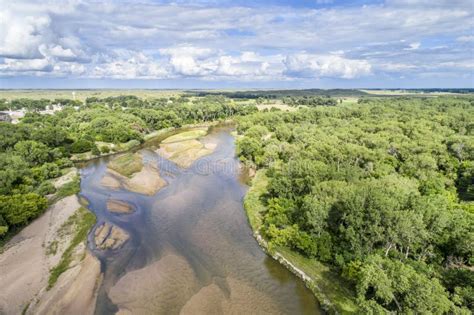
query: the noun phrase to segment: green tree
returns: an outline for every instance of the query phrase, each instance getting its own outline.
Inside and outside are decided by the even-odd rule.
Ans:
[[[34,193],[29,193],[21,195],[19,194],[8,196],[0,196],[0,213],[10,226],[15,226],[24,225],[32,219],[36,217],[43,212],[47,207],[47,202],[46,198]]]
[[[51,161],[49,153],[49,148],[45,145],[41,143],[31,140],[24,140],[26,141],[21,141],[17,143],[14,147],[15,153],[22,157],[22,158],[32,166],[39,165]]]

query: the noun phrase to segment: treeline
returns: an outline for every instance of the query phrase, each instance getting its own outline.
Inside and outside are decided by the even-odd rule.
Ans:
[[[282,99],[283,103],[292,106],[300,106],[300,105],[312,107],[313,106],[333,106],[337,105],[337,100],[333,98],[327,97],[315,97],[311,96],[295,97],[289,96],[291,97],[285,97]]]
[[[70,158],[72,154],[92,151],[93,156],[109,152],[110,146],[97,144],[101,142],[117,144],[134,141],[138,144],[144,141],[144,136],[153,131],[171,127],[179,127],[189,124],[224,119],[234,116],[255,113],[258,109],[252,105],[235,105],[225,99],[212,97],[200,99],[191,104],[183,105],[178,102],[153,102],[141,100],[134,97],[117,97],[119,98],[95,99],[91,100],[77,108],[68,106],[52,115],[43,115],[34,111],[26,114],[19,124],[0,122],[0,240],[8,233],[9,229],[14,231],[26,224],[45,210],[48,204],[45,196],[56,192],[51,180],[61,175],[64,169],[73,166]],[[146,104],[142,108],[137,104]]]
[[[24,109],[28,111],[40,111],[45,110],[50,108],[54,105],[67,106],[81,106],[83,103],[77,100],[65,99],[56,99],[52,100],[48,99],[40,99],[38,100],[36,99],[20,98],[18,99],[14,99],[10,101],[4,99],[0,99],[0,111],[11,110],[17,110]]]
[[[472,88],[429,88],[409,89],[405,89],[399,88],[401,89],[369,89],[367,90],[376,91],[406,91],[412,93],[449,93],[466,94],[470,94],[474,93],[474,89]]]
[[[269,178],[268,191],[262,201],[266,205],[262,231],[272,247],[284,246],[331,265],[344,277],[353,284],[362,313],[380,314],[389,312],[415,314],[471,314],[474,306],[474,164],[474,97],[441,97],[428,99],[412,98],[374,99],[343,107],[304,108],[296,112],[267,112],[240,118],[238,130],[243,136],[237,143],[237,153],[244,162],[258,168],[264,168]]]
[[[312,97],[316,96],[325,97],[355,97],[368,96],[369,94],[360,90],[350,89],[304,89],[300,90],[262,90],[240,91],[227,92],[215,91],[186,91],[190,95],[202,96],[217,95],[221,95],[235,99],[256,99],[260,98],[267,99],[281,99],[285,97]]]

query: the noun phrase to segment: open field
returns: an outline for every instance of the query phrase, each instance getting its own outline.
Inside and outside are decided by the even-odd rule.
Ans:
[[[269,110],[273,108],[278,109],[284,111],[295,111],[299,108],[295,106],[291,106],[281,103],[273,103],[271,104],[261,104],[257,105],[257,108],[261,111],[266,109]]]
[[[382,96],[431,96],[452,95],[462,95],[465,93],[457,93],[446,91],[430,91],[406,89],[388,89],[384,90],[383,89],[379,90],[359,90],[373,96],[377,95]]]
[[[0,99],[5,99],[9,100],[21,98],[36,99],[74,99],[82,101],[89,97],[103,98],[130,95],[136,96],[140,98],[149,99],[149,98],[174,97],[184,94],[183,90],[138,90],[132,89],[128,90],[124,89],[83,89],[71,90],[67,89],[63,90],[45,90],[39,89],[37,90],[34,89],[30,90],[0,90]]]

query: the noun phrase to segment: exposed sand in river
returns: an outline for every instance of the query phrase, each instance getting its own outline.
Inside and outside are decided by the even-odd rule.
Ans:
[[[160,148],[156,152],[166,158],[177,164],[180,168],[187,168],[191,166],[196,160],[200,158],[213,153],[217,145],[217,144],[209,141],[205,139],[200,140],[194,139],[189,140],[189,139],[181,141],[176,141],[168,143],[164,142],[160,144]]]
[[[258,312],[264,314],[279,314],[278,308],[274,304],[271,298],[259,291],[254,287],[248,285],[244,282],[236,279],[227,277],[224,281],[226,285],[226,290],[224,290],[215,283],[213,283],[199,290],[184,306],[179,313],[185,315],[204,314],[252,314],[256,313],[256,305],[258,305]]]
[[[121,188],[142,194],[149,195],[153,195],[159,191],[163,187],[168,183],[161,177],[157,167],[149,163],[147,163],[140,172],[133,174],[131,178],[126,177],[110,169],[109,168],[101,181],[101,185],[113,189],[119,189]]]
[[[93,263],[98,263],[95,257],[91,256],[87,259],[77,261],[76,269],[87,269],[93,276],[81,278],[74,275],[73,268],[68,270],[60,276],[56,285],[47,293],[45,289],[47,286],[51,268],[57,265],[70,242],[72,235],[64,235],[58,236],[57,234],[64,222],[80,208],[77,195],[64,198],[51,207],[40,217],[27,226],[8,243],[5,250],[0,256],[0,313],[11,314],[20,314],[26,306],[30,303],[29,312],[37,314],[35,302],[39,301],[38,305],[42,305],[43,298],[54,293],[56,286],[62,285],[61,293],[69,292],[67,296],[81,296],[86,292],[74,292],[74,288],[95,287],[96,280],[100,273],[100,268],[92,268]],[[80,304],[79,300],[73,299],[62,300],[58,295],[48,306],[51,310],[57,307],[61,309],[67,309],[71,307],[83,314],[91,313],[88,304]],[[56,253],[46,253],[51,244],[57,242],[57,248]],[[84,243],[75,250],[83,253],[82,258],[86,252]],[[93,277],[93,286],[90,282]]]
[[[133,212],[133,207],[128,203],[124,201],[119,200],[109,199],[107,202],[107,208],[110,212],[122,214],[127,214]]]
[[[278,308],[272,303],[272,299],[262,292],[240,280],[232,278],[214,278],[212,283],[203,287],[199,282],[192,268],[184,258],[174,254],[168,254],[156,262],[141,269],[130,272],[121,278],[109,292],[109,297],[120,309],[119,314],[168,314],[172,313],[189,314],[251,314],[255,312],[255,305],[259,304],[258,311],[269,314],[278,314]]]
[[[126,274],[110,289],[109,296],[114,304],[116,304],[123,313],[128,311],[134,314],[176,314],[179,310],[176,303],[179,298],[182,305],[200,288],[194,274],[192,268],[185,259],[174,254],[167,254],[159,260],[141,269],[130,272]]]
[[[129,238],[129,234],[122,229],[116,226],[109,223],[103,223],[97,227],[94,233],[94,241],[97,248],[105,250],[108,249],[117,249],[121,247]]]

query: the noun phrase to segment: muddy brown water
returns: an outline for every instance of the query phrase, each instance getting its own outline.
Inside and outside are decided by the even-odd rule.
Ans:
[[[109,159],[104,158],[89,162],[81,170],[81,195],[89,201],[89,208],[97,215],[98,225],[105,221],[118,225],[130,234],[130,239],[122,248],[112,251],[102,251],[94,248],[91,231],[89,245],[94,254],[101,260],[104,277],[97,300],[96,314],[113,314],[120,310],[140,314],[220,314],[224,313],[241,314],[322,314],[321,310],[314,297],[301,280],[264,253],[254,239],[241,202],[248,188],[241,180],[238,161],[235,157],[235,146],[230,126],[213,127],[205,140],[217,143],[216,150],[210,155],[197,160],[189,169],[183,170],[155,153],[157,142],[140,149],[144,159],[159,166],[162,176],[169,184],[152,197],[124,190],[113,190],[102,187],[99,180],[104,176]],[[125,201],[131,204],[135,211],[131,214],[118,214],[107,212],[106,203],[109,198]]]

